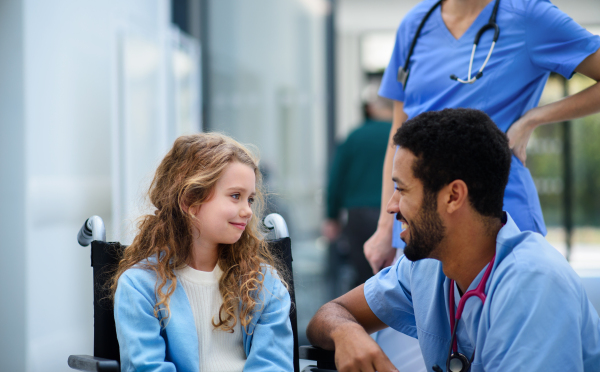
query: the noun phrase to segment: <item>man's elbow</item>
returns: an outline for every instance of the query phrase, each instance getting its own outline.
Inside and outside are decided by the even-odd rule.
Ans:
[[[353,328],[358,327],[370,333],[381,328],[385,327],[373,313],[369,307],[364,296],[363,284],[350,291],[342,296],[327,303],[320,308],[310,321],[307,330],[307,338],[313,345],[330,350],[334,349],[334,338],[336,330],[347,330],[347,327]]]
[[[327,328],[327,318],[328,310],[327,308],[330,303],[326,303],[326,304],[322,306],[312,318],[309,323],[306,330],[306,334],[309,341],[312,345],[322,347],[324,348],[324,346],[327,342],[324,343],[323,341],[329,339],[328,335],[326,333],[324,328]]]
[[[320,347],[329,350],[334,350],[334,343],[332,335],[336,328],[346,322],[351,321],[351,316],[344,306],[339,303],[337,298],[323,305],[312,318],[309,323],[306,331],[308,340],[312,345]]]

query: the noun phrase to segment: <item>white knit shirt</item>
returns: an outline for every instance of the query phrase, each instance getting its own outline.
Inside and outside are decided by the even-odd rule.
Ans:
[[[217,264],[212,272],[207,272],[196,270],[188,266],[174,272],[182,285],[189,300],[194,317],[199,342],[200,372],[239,372],[243,371],[246,359],[243,343],[241,326],[238,320],[233,333],[217,330],[212,324],[213,317],[217,322],[219,309],[223,302],[218,287],[218,281],[223,273]]]

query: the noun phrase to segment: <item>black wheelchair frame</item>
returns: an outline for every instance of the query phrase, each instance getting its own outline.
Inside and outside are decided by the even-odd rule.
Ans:
[[[118,263],[126,246],[122,245],[118,242],[106,242],[106,234],[104,224],[101,218],[97,216],[92,216],[85,221],[77,236],[78,241],[81,246],[91,245],[91,265],[93,269],[94,297],[94,355],[70,355],[68,359],[68,366],[75,370],[95,372],[120,372],[120,358],[113,311],[113,305],[109,298],[105,284],[110,277],[111,271]],[[318,366],[308,366],[301,372],[323,372],[336,370],[334,359],[334,351],[325,350],[311,346],[298,347],[298,336],[293,275],[290,275],[289,284],[290,297],[293,305],[290,310],[290,319],[292,327],[294,340],[294,372],[300,372],[299,365],[299,359],[304,359],[316,361]],[[291,242],[285,220],[279,214],[273,213],[263,219],[264,225],[275,234],[275,239],[269,241],[275,255],[281,258],[289,273],[293,273],[292,266],[292,260]]]

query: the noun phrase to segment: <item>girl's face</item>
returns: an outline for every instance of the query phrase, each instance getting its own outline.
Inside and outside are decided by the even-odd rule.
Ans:
[[[204,247],[216,248],[217,244],[233,244],[239,240],[253,213],[250,207],[254,199],[255,193],[255,175],[253,170],[250,166],[237,162],[232,162],[225,169],[216,184],[212,194],[206,202],[199,207],[189,209],[196,218],[193,223],[199,235],[193,237],[199,240],[200,245]]]

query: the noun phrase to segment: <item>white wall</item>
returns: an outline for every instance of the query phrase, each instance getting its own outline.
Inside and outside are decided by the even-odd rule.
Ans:
[[[26,126],[28,219],[26,224],[28,240],[27,249],[27,371],[67,371],[66,360],[69,354],[91,354],[93,349],[92,336],[92,283],[89,254],[89,249],[78,246],[73,234],[90,214],[100,214],[109,224],[111,212],[110,130],[111,108],[110,92],[111,42],[110,38],[111,2],[45,1],[25,1],[26,91]]]
[[[379,30],[396,29],[404,16],[411,8],[421,1],[418,0],[337,0],[336,26],[336,30],[341,33],[360,33],[366,31]]]
[[[66,358],[73,353],[92,353],[92,284],[89,248],[79,247],[73,235],[86,218],[93,213],[102,216],[109,222],[110,212],[110,43],[109,24],[112,3],[108,2],[81,2],[74,0],[50,1],[31,0],[24,1],[25,33],[25,73],[27,185],[26,258],[27,298],[26,371],[67,371]]]
[[[20,0],[2,0],[0,4],[0,96],[0,252],[0,295],[4,310],[0,320],[0,357],[3,371],[23,371],[25,367],[26,321],[26,286],[27,280],[25,270],[26,245],[25,224],[26,213],[25,182],[25,135],[23,49],[23,7]]]
[[[94,214],[100,215],[107,225],[108,239],[121,240],[125,237],[120,224],[112,224],[113,217],[126,218],[142,199],[139,186],[144,177],[151,172],[176,135],[184,131],[198,131],[199,123],[189,125],[200,116],[187,108],[198,109],[198,87],[185,97],[195,97],[183,105],[173,97],[181,97],[183,90],[190,89],[185,73],[174,80],[174,67],[182,68],[173,59],[174,50],[183,45],[190,53],[192,63],[198,63],[198,45],[180,38],[170,25],[170,4],[168,0],[2,0],[0,4],[0,152],[0,250],[0,296],[3,300],[4,314],[0,319],[0,355],[2,371],[68,371],[67,360],[69,354],[93,354],[93,318],[92,276],[89,247],[80,247],[76,241],[76,234],[86,218]],[[140,70],[126,65],[135,57],[135,50],[127,47],[140,38],[156,48],[158,59],[149,86],[138,86]],[[156,141],[142,141],[139,133],[149,133]],[[193,77],[187,79],[198,79],[197,66],[192,66]]]

